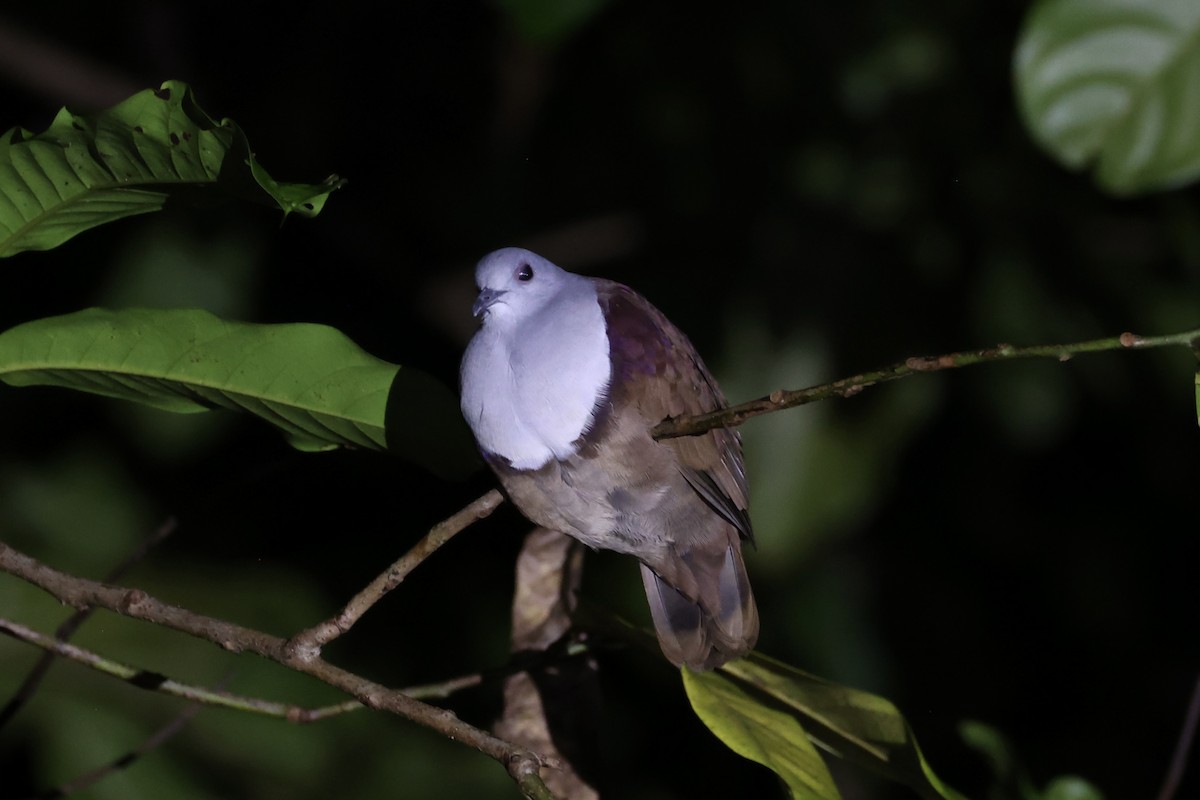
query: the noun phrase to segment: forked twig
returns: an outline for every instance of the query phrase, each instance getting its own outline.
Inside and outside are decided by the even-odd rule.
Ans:
[[[51,649],[47,649],[35,665],[12,697],[0,711],[0,729],[5,726],[33,696],[53,663],[56,655]],[[105,577],[106,582],[116,582],[131,568],[145,558],[149,551],[173,533],[177,526],[176,520],[172,517],[165,520],[154,533],[145,540]],[[55,632],[55,639],[66,642],[82,624],[94,611],[90,608],[83,608],[71,615]]]
[[[324,646],[349,630],[367,610],[398,585],[421,563],[440,547],[472,523],[487,516],[504,501],[498,490],[493,489],[450,517],[434,526],[422,539],[367,586],[352,598],[337,615],[297,634],[289,640],[288,647],[292,657],[303,659],[318,657]]]

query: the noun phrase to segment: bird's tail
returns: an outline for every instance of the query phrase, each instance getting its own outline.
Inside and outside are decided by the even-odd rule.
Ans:
[[[643,563],[641,567],[643,581],[658,639],[664,655],[674,664],[702,671],[712,669],[748,653],[756,643],[759,629],[758,613],[745,569],[739,542],[735,540],[715,553],[707,554],[696,548],[684,553],[673,553],[670,562],[657,571]]]

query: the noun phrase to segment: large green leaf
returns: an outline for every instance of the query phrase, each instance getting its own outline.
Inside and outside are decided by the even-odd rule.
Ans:
[[[866,692],[835,684],[753,652],[746,658],[727,664],[722,668],[725,673],[753,690],[759,704],[784,712],[800,724],[812,742],[833,755],[872,770],[891,780],[910,786],[923,797],[944,800],[961,800],[961,795],[941,782],[926,762],[905,719],[890,701]]]
[[[374,358],[334,328],[311,324],[264,325],[225,321],[203,310],[90,309],[22,324],[0,334],[0,380],[14,386],[46,385],[64,387],[185,413],[224,408],[248,411],[284,431],[294,445],[303,449],[326,449],[338,446],[388,449],[444,475],[460,474],[473,466],[472,447],[451,392],[429,376]]]
[[[684,668],[682,672],[684,685],[693,708],[697,715],[722,742],[739,755],[771,768],[785,783],[796,800],[837,800],[841,797],[824,762],[810,741],[797,718],[786,711],[766,705],[729,678],[716,672],[698,673]]]
[[[1200,3],[1195,0],[1045,0],[1034,7],[1026,20],[1015,55],[1016,88],[1023,119],[1037,142],[1067,167],[1078,169],[1092,165],[1099,184],[1113,193],[1128,194],[1180,185],[1200,177]]]
[[[51,249],[89,228],[128,216],[161,210],[168,197],[181,192],[219,192],[275,204],[286,214],[294,212],[311,217],[319,213],[329,193],[344,183],[335,176],[320,184],[280,184],[270,177],[254,158],[243,133],[232,120],[214,121],[197,106],[190,88],[182,82],[168,81],[158,90],[145,90],[107,111],[93,115],[77,115],[63,108],[46,131],[36,135],[17,127],[0,136],[0,257],[24,251]]]

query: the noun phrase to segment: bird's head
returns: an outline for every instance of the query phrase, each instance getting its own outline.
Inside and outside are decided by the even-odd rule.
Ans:
[[[481,260],[476,269],[476,280],[480,293],[473,306],[474,315],[486,319],[518,321],[532,316],[549,304],[561,293],[581,279],[531,251],[519,248],[505,248],[490,253]]]

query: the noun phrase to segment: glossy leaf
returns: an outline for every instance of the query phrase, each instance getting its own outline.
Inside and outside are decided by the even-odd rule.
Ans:
[[[335,176],[320,184],[282,184],[272,179],[255,159],[241,130],[229,119],[216,122],[197,106],[190,88],[182,82],[168,81],[158,90],[144,90],[107,111],[92,115],[77,115],[63,108],[48,129],[38,135],[17,127],[0,136],[0,257],[24,251],[52,249],[89,228],[126,217],[156,211],[173,195],[189,192],[228,194],[276,205],[284,212],[316,216],[330,193],[344,183]]]
[[[25,323],[0,334],[0,380],[14,386],[57,386],[136,402],[164,410],[186,413],[222,408],[251,412],[283,431],[297,448],[312,450],[349,446],[393,451],[442,474],[460,474],[472,466],[469,442],[452,393],[429,376],[374,358],[334,328],[311,324],[262,325],[227,321],[201,310],[91,310]],[[390,418],[401,431],[393,432],[384,422]]]
[[[698,673],[684,668],[682,672],[684,685],[693,708],[705,725],[733,751],[774,771],[784,782],[796,800],[836,800],[841,797],[824,762],[808,738],[798,719],[786,711],[766,705],[728,677],[716,672]]]
[[[1037,142],[1063,164],[1073,169],[1092,168],[1099,185],[1116,194],[1130,194],[1181,185],[1200,177],[1200,4],[1192,0],[1043,0],[1028,15],[1015,54],[1016,88],[1024,121]]]
[[[869,769],[889,779],[909,786],[923,797],[947,800],[961,800],[961,796],[939,779],[926,762],[907,722],[891,702],[879,696],[833,683],[753,652],[749,657],[724,665],[723,672],[754,690],[759,703],[768,703],[794,718],[815,744],[832,755]]]

